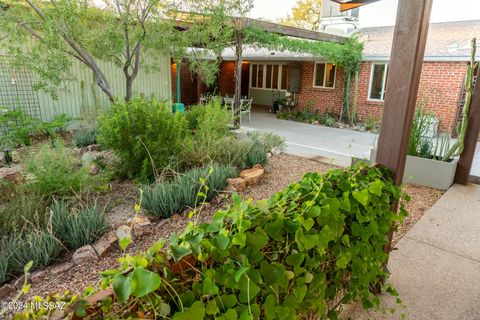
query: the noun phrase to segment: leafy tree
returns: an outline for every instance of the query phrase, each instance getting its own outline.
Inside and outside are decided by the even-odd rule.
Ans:
[[[319,30],[322,16],[322,0],[297,0],[296,6],[292,9],[292,13],[285,18],[280,20],[279,22],[286,25],[293,26],[306,29],[315,30]]]
[[[194,70],[198,70],[208,83],[212,79],[210,75],[215,65],[198,53],[188,54],[187,48],[200,43],[206,52],[218,52],[221,47],[224,30],[218,26],[223,16],[223,8],[218,5],[197,13],[197,19],[208,19],[209,24],[191,22],[186,29],[181,26],[185,21],[181,14],[183,9],[190,8],[190,0],[185,0],[178,3],[166,0],[0,0],[0,23],[4,31],[0,38],[16,63],[27,67],[40,76],[37,87],[54,94],[65,80],[74,80],[71,68],[75,58],[93,73],[97,85],[108,97],[112,103],[117,95],[112,90],[109,79],[99,62],[103,61],[112,63],[123,71],[125,83],[125,101],[132,99],[132,87],[141,67],[147,69],[156,68],[155,57],[161,54],[171,54],[176,61],[188,57]]]

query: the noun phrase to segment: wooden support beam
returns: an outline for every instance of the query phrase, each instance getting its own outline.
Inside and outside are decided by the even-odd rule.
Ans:
[[[406,161],[408,146],[415,109],[425,50],[432,4],[432,0],[402,0],[399,1],[390,62],[387,83],[386,95],[376,161],[377,163],[393,170],[394,174],[394,181],[397,186],[402,184]],[[389,235],[390,240],[389,245],[385,248],[388,253],[391,249],[392,231]],[[392,207],[394,211],[398,211],[398,203],[394,203]]]
[[[395,174],[395,185],[401,185],[404,172],[408,145],[415,109],[427,38],[432,0],[401,0],[398,5],[397,20],[395,28],[387,82],[386,94],[376,162],[393,170]]]
[[[480,133],[480,81],[476,81],[469,113],[468,120],[467,130],[464,141],[464,149],[460,157],[456,172],[455,183],[466,185],[469,183],[471,170],[474,158],[479,135]],[[480,79],[480,68],[478,68],[477,75],[477,79]]]
[[[344,43],[347,39],[347,38],[340,36],[317,31],[303,29],[290,26],[287,26],[257,19],[245,18],[244,27],[255,27],[262,30],[269,32],[276,33],[281,35],[294,37],[304,39],[319,41],[331,42],[338,43]]]

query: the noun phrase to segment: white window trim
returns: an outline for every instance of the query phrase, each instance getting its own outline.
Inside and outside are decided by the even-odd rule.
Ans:
[[[282,71],[283,67],[288,67],[288,64],[282,63],[258,63],[252,62],[250,65],[250,70],[249,89],[259,90],[270,91],[276,91],[274,90],[282,91],[286,92],[288,88],[286,89],[281,89],[282,77]],[[266,88],[266,79],[267,71],[266,73],[267,65],[278,65],[279,67],[277,79],[277,88]],[[252,86],[253,72],[253,65],[257,65],[257,75],[255,75],[257,78],[258,72],[258,66],[263,65],[263,70],[262,87],[254,87]],[[273,77],[273,66],[272,68],[272,79]],[[273,83],[273,78],[272,80],[272,85]]]
[[[367,99],[368,101],[377,102],[384,102],[386,86],[386,83],[387,79],[386,79],[389,66],[389,62],[386,62],[382,63],[372,63],[371,66],[368,95]],[[374,71],[376,65],[385,65],[385,69],[384,70],[382,86],[381,97],[380,99],[375,99],[371,98],[371,92],[373,83],[373,79]]]
[[[331,89],[331,90],[335,89],[336,83],[336,76],[337,68],[335,64],[335,69],[333,86],[331,87],[329,87],[325,86],[326,78],[326,72],[324,73],[323,86],[317,86],[315,85],[317,66],[319,64],[324,64],[325,66],[325,72],[326,70],[326,65],[332,63],[322,62],[315,62],[314,69],[313,78],[313,82],[312,86],[313,88],[326,89]]]

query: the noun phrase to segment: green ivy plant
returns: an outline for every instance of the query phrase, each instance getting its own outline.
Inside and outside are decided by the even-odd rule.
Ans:
[[[325,174],[313,173],[306,174],[303,179],[267,200],[254,203],[233,196],[233,206],[215,213],[210,223],[198,225],[191,221],[182,233],[172,235],[168,250],[164,250],[164,243],[159,241],[144,253],[133,256],[128,254],[120,258],[120,268],[103,272],[101,288],[107,291],[86,290],[82,296],[73,298],[69,295],[46,298],[47,300],[60,299],[70,304],[63,315],[69,318],[100,318],[104,319],[149,318],[169,318],[177,320],[227,319],[298,319],[304,315],[315,314],[322,319],[336,319],[338,302],[345,303],[360,299],[366,308],[379,306],[379,298],[370,291],[371,285],[387,275],[384,268],[388,255],[383,249],[389,240],[387,235],[407,213],[402,207],[398,215],[390,210],[392,202],[408,198],[393,183],[387,170],[361,165],[349,170],[332,170]],[[47,311],[28,310],[17,315],[17,319],[35,319],[46,315]],[[388,292],[397,295],[394,289],[387,287]]]

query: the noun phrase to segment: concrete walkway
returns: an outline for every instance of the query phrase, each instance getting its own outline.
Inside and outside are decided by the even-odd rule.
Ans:
[[[398,244],[390,257],[389,268],[391,275],[389,281],[399,292],[405,308],[394,304],[392,297],[382,296],[383,305],[388,308],[393,307],[398,311],[393,314],[362,310],[360,305],[355,304],[347,308],[342,318],[361,319],[400,319],[401,313],[406,313],[406,319],[425,320],[480,320],[480,186],[476,185],[462,186],[456,185],[448,191],[407,234]]]
[[[321,157],[329,158],[335,164],[343,166],[350,165],[352,156],[360,158],[370,159],[370,151],[376,143],[377,135],[367,132],[361,132],[345,129],[332,128],[324,126],[318,126],[291,121],[276,119],[275,115],[262,109],[256,109],[252,114],[252,119],[250,123],[243,119],[242,126],[247,129],[271,132],[280,135],[286,139],[286,147],[285,152],[291,154],[310,158]],[[480,176],[480,143],[477,147],[477,152],[472,171],[472,175]]]

